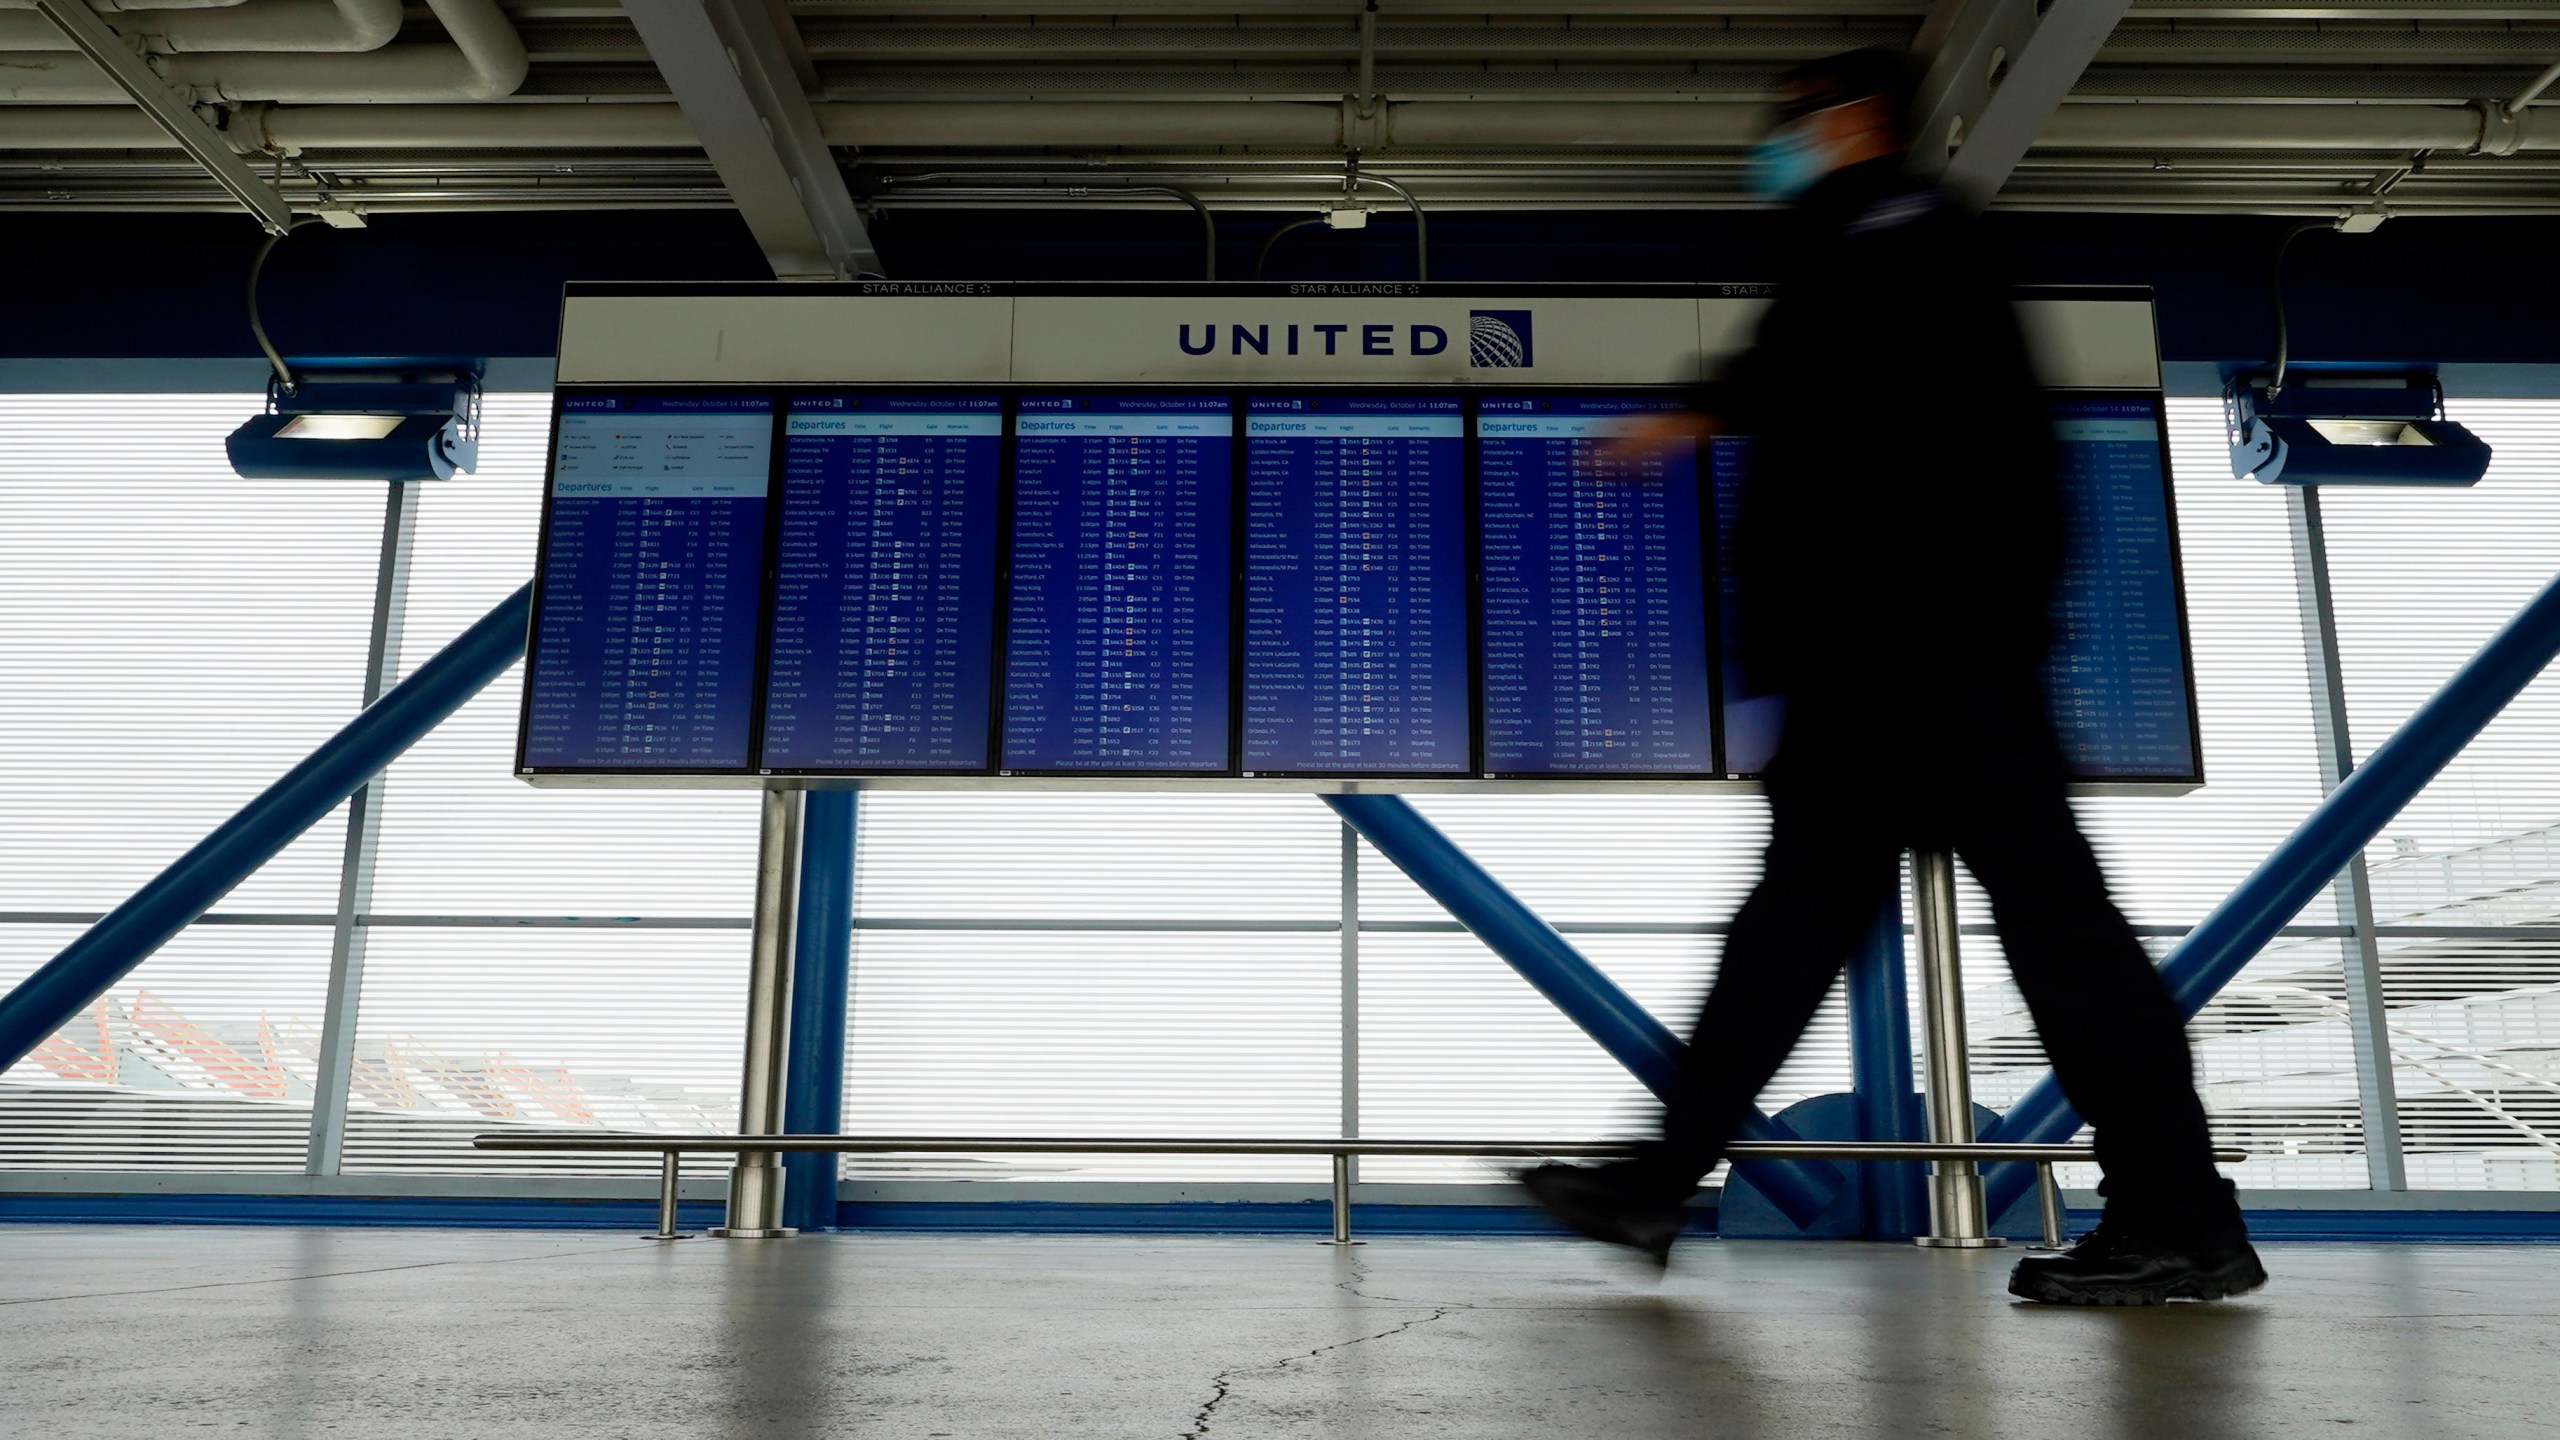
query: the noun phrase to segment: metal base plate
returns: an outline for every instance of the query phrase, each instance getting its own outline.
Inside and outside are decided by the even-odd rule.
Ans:
[[[1959,1237],[1917,1236],[1911,1242],[1916,1246],[1924,1248],[1972,1249],[2003,1248],[2007,1242],[2003,1237]]]
[[[756,1229],[724,1227],[713,1227],[703,1233],[714,1238],[733,1239],[758,1239],[795,1237],[799,1232],[796,1228],[766,1228]]]
[[[663,1241],[673,1241],[697,1238],[692,1232],[665,1234],[654,1232],[643,1232],[639,1238]]]

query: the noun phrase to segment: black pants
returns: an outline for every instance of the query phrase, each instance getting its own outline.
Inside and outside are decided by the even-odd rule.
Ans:
[[[1871,723],[1850,726],[1798,708],[1768,780],[1773,824],[1761,880],[1736,917],[1664,1118],[1663,1138],[1636,1163],[1643,1181],[1687,1193],[1720,1158],[1750,1105],[1790,1052],[1898,884],[1900,852],[1907,847],[1952,848],[1987,893],[2009,964],[2068,1100],[2093,1127],[2111,1217],[2195,1238],[2237,1238],[2240,1216],[2229,1185],[2218,1176],[2182,1024],[2164,984],[2113,900],[2067,802],[2065,767],[2038,703],[1987,716],[1977,709],[1936,736],[1880,735]],[[1911,757],[1905,774],[1946,766],[1936,777],[1902,781],[1878,774],[1876,757],[1887,744]],[[1912,739],[1964,747],[1957,757],[1902,749]]]

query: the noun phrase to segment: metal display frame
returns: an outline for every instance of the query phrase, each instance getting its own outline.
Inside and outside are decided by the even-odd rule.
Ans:
[[[827,386],[561,386],[552,406],[555,429],[567,400],[580,395],[765,397],[773,404],[756,644],[750,667],[747,764],[722,771],[624,767],[528,767],[524,762],[534,691],[529,680],[520,708],[516,775],[536,786],[571,788],[1175,790],[1332,794],[1389,793],[1492,793],[1757,792],[1759,776],[1730,770],[1721,657],[1718,531],[1708,448],[1701,444],[1695,463],[1709,760],[1705,773],[1625,772],[1492,773],[1485,766],[1482,487],[1478,402],[1494,393],[1690,399],[1679,387],[1659,385],[1337,386],[1277,382],[1252,389],[1227,385],[844,384]],[[1462,402],[1469,691],[1468,773],[1244,772],[1243,726],[1247,422],[1250,400],[1291,393],[1331,396],[1345,391],[1417,396],[1451,394]],[[1014,770],[1001,765],[1014,539],[1016,425],[1024,395],[1219,396],[1230,402],[1226,765],[1219,770]],[[998,396],[1001,417],[987,751],[983,767],[930,770],[763,766],[789,405],[796,397],[853,394]],[[2076,794],[2179,794],[2199,788],[2205,779],[2192,645],[2162,392],[2071,387],[2050,389],[2053,398],[2147,402],[2159,422],[2161,508],[2178,638],[2181,696],[2193,771],[2177,776],[2122,775],[2075,780]],[[541,546],[548,555],[557,459],[556,439],[546,461]],[[542,576],[538,573],[528,665],[539,663]]]

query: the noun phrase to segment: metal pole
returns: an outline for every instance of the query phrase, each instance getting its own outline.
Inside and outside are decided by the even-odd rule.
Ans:
[[[781,1134],[788,1048],[791,968],[804,817],[804,791],[771,789],[763,791],[742,1078],[740,1134]],[[732,1171],[725,1225],[711,1233],[729,1239],[775,1238],[796,1233],[782,1225],[783,1172],[773,1151],[742,1151]]]
[[[1332,1157],[1332,1205],[1333,1235],[1329,1243],[1340,1246],[1358,1244],[1351,1236],[1351,1206],[1352,1200],[1351,1155],[1336,1152]]]
[[[2329,795],[2257,868],[2164,959],[2159,968],[2181,1016],[2192,1018],[2263,949],[2406,804],[2560,653],[2560,579],[2541,591]],[[2025,1142],[2068,1138],[2081,1124],[2050,1074],[2013,1105],[1989,1138]],[[1990,1204],[2003,1207],[2023,1193],[2031,1175],[1996,1176],[1990,1189]]]
[[[1947,850],[1913,850],[1911,868],[1925,1035],[1924,1069],[1929,1141],[1945,1145],[1974,1142],[1953,857]],[[1988,1248],[2004,1242],[1989,1235],[1982,1177],[1974,1161],[1932,1161],[1930,1183],[1930,1232],[1913,1243],[1933,1248]]]
[[[1667,1029],[1399,795],[1359,794],[1320,797],[1379,851],[1659,1097],[1667,1097],[1675,1081],[1682,1045]],[[1738,1166],[1744,1175],[1798,1225],[1809,1225],[1826,1208],[1845,1178],[1829,1167],[1793,1161],[1756,1161]],[[1740,1134],[1745,1139],[1790,1140],[1795,1133],[1753,1108],[1746,1111]]]
[[[0,1071],[14,1065],[62,1026],[78,1016],[143,961],[505,671],[524,653],[532,587],[526,584],[491,611],[81,935],[0,1000]]]
[[[1346,822],[1341,825],[1340,917],[1340,1071],[1339,1075],[1341,1136],[1348,1139],[1360,1138],[1360,896],[1359,892],[1360,840],[1357,832]],[[1348,1179],[1356,1183],[1358,1172],[1357,1159],[1353,1156]]]
[[[1861,1140],[1904,1141],[1920,1138],[1910,1107],[1913,1055],[1903,931],[1903,909],[1898,896],[1887,899],[1867,945],[1852,960],[1845,975],[1850,1032],[1853,1095]],[[1857,1171],[1863,1190],[1864,1233],[1868,1239],[1905,1239],[1921,1233],[1925,1208],[1919,1175],[1904,1165],[1869,1165]]]
[[[2060,1192],[2051,1161],[2040,1161],[2034,1166],[2042,1230],[2041,1249],[2050,1251],[2065,1249],[2068,1244],[2067,1225]]]
[[[2370,1184],[2377,1191],[2405,1190],[2405,1169],[2368,866],[2361,847],[2342,869],[2333,893],[2340,924],[2348,930],[2342,970]],[[2333,793],[2354,769],[2319,491],[2313,486],[2286,487],[2323,795]]]
[[[364,919],[371,907],[385,778],[376,776],[350,798],[317,1065],[305,1173],[336,1176],[341,1168],[367,937]],[[402,481],[386,484],[386,499],[362,700],[370,708],[390,686],[397,673],[405,613],[407,580],[418,506],[419,486]]]
[[[853,893],[858,792],[847,789],[806,792],[790,993],[784,1121],[790,1133],[836,1134],[842,1127],[848,995],[851,981]],[[839,1162],[835,1156],[812,1153],[785,1157],[784,1223],[795,1230],[835,1228]]]
[[[662,1153],[658,1208],[658,1230],[647,1238],[666,1240],[689,1238],[678,1230],[678,1219],[681,1177],[679,1151],[669,1150]]]

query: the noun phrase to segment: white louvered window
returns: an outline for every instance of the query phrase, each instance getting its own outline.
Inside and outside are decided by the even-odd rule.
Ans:
[[[861,804],[847,1128],[868,1133],[1315,1136],[1355,1122],[1368,1135],[1569,1140],[1638,1129],[1651,1104],[1617,1066],[1378,856],[1306,796],[871,794]],[[239,482],[219,444],[255,396],[0,398],[0,985],[17,981],[342,722],[360,700],[384,511],[380,487]],[[391,769],[383,787],[342,1169],[396,1190],[406,1174],[637,1174],[649,1161],[471,1152],[468,1135],[507,1124],[710,1131],[734,1126],[756,809],[748,794],[530,790],[509,775],[519,689],[513,671]],[[2560,918],[2560,688],[2545,680],[2434,785],[2370,852],[2408,1180],[2416,1188],[2551,1188],[2560,1131]],[[0,1082],[0,1168],[302,1170],[346,828],[333,816]],[[2164,952],[2314,806],[2321,792],[2284,496],[2229,476],[2213,403],[2178,400],[2171,425],[2209,786],[2189,796],[2094,799],[2081,808],[2127,910]],[[2547,577],[2560,546],[2560,401],[2463,405],[2500,460],[2477,491],[2328,495],[2339,635],[2356,746],[2367,752]],[[1765,812],[1748,796],[1422,797],[1419,806],[1674,1029],[1685,1030],[1756,862]],[[2276,943],[2195,1026],[2202,1081],[2220,1133],[2258,1157],[2235,1172],[2249,1189],[2360,1188],[2368,1171],[2344,997],[2354,944],[2299,932]],[[548,418],[544,396],[490,396],[479,473],[421,489],[403,616],[403,673],[528,578]],[[1321,1183],[1321,1160],[1016,1156],[846,1162],[863,1179]],[[1971,887],[1963,915],[1977,1098],[2001,1108],[2044,1068]],[[1847,1032],[1835,997],[1762,1106],[1846,1088]],[[1375,1160],[1367,1181],[1480,1182],[1476,1163]],[[1355,914],[1356,987],[1345,987],[1345,915]],[[2335,924],[2324,899],[2295,928]]]
[[[328,735],[360,704],[383,510],[380,488],[244,481],[230,473],[222,440],[259,403],[254,395],[0,395],[0,985],[14,985]],[[286,923],[195,926],[0,1080],[0,1164],[24,1168],[299,1169],[310,1120],[311,1084],[344,836],[343,807],[236,890],[223,909]]]

